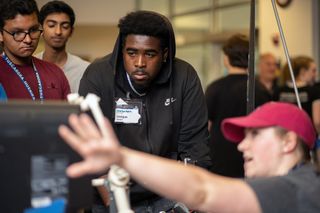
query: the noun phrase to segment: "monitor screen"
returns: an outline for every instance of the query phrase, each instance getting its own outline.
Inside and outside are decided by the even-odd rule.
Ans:
[[[92,196],[91,177],[86,177],[75,179],[70,179],[66,176],[65,171],[66,167],[72,163],[81,160],[81,157],[70,148],[60,137],[57,130],[60,124],[67,124],[68,116],[72,113],[79,113],[81,108],[77,105],[71,105],[66,102],[54,101],[41,103],[30,101],[9,101],[0,103],[0,193],[0,207],[2,212],[21,212],[28,208],[45,206],[58,199],[64,199],[68,204],[68,209],[77,209],[90,206]]]

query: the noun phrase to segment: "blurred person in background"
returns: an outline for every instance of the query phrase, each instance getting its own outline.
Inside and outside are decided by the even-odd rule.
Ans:
[[[66,46],[69,39],[72,35],[74,30],[75,14],[73,10],[69,5],[62,1],[49,1],[40,9],[39,20],[43,28],[43,32],[42,36],[44,41],[45,47],[44,51],[37,54],[36,53],[36,57],[55,64],[61,68],[66,76],[69,82],[72,93],[77,93],[79,88],[80,81],[83,74],[89,63],[81,58],[66,51]]]
[[[223,46],[224,60],[224,64],[228,72],[228,75],[213,82],[208,86],[205,93],[208,111],[210,138],[211,136],[209,145],[211,150],[210,154],[212,159],[213,165],[210,171],[221,175],[233,177],[243,177],[243,159],[241,153],[237,150],[237,146],[224,137],[221,130],[221,124],[224,118],[245,115],[246,113],[247,76],[249,46],[249,42],[247,37],[241,34],[237,34],[230,37]]]
[[[292,58],[291,62],[296,85],[299,93],[299,96],[302,108],[307,112],[312,119],[315,127],[318,133],[320,133],[320,91],[318,86],[314,86],[315,78],[317,71],[315,63],[313,59],[307,56],[299,56]],[[289,79],[284,86],[280,87],[278,96],[278,100],[283,102],[287,102],[297,104],[296,96],[294,90],[292,81]],[[283,72],[289,72],[289,68],[287,63],[283,68]]]
[[[277,69],[278,71],[277,61],[274,55],[270,53],[265,53],[260,55],[258,63],[258,74],[256,77],[256,82],[255,101],[255,105],[256,107],[261,105],[264,103],[271,101],[275,101],[276,99],[276,94],[278,93],[277,76]]]
[[[302,108],[307,112],[312,119],[316,130],[318,135],[320,134],[320,84],[316,83],[317,75],[317,68],[315,62],[311,57],[305,56],[298,56],[291,59],[292,67],[301,103]],[[292,81],[289,79],[284,86],[280,88],[279,93],[279,101],[283,101],[291,103],[297,104],[296,96],[295,95]],[[319,149],[320,145],[320,141],[318,138],[315,147],[315,151],[316,161],[319,166],[320,153]],[[287,63],[284,68],[283,72],[289,73],[289,69]]]

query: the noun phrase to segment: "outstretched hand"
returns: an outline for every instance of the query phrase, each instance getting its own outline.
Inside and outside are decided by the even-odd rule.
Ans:
[[[87,114],[75,115],[74,114],[69,116],[69,123],[73,130],[73,131],[65,125],[61,125],[58,130],[61,137],[77,152],[83,157],[83,161],[70,165],[67,169],[67,174],[71,177],[77,177],[88,174],[93,174],[103,172],[107,170],[111,164],[119,164],[121,161],[121,147],[110,123],[106,118],[105,120],[106,136],[102,137],[101,133],[90,117]]]

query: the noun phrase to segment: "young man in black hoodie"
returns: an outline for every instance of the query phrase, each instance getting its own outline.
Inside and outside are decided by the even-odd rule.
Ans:
[[[221,123],[225,118],[244,115],[246,114],[247,75],[249,47],[249,41],[246,35],[237,34],[230,37],[223,46],[224,60],[224,64],[229,74],[214,81],[207,88],[206,93],[209,121],[209,129],[211,137],[210,141],[211,153],[213,164],[211,171],[224,176],[235,177],[243,177],[243,160],[241,152],[238,151],[236,145],[231,143],[223,136],[221,129]]]
[[[161,15],[154,12],[140,11],[130,13],[119,21],[120,32],[112,53],[93,63],[88,67],[81,80],[79,92],[83,96],[93,92],[101,98],[100,104],[104,115],[110,119],[117,135],[123,145],[133,149],[159,156],[188,162],[206,168],[211,167],[211,160],[209,156],[208,142],[207,115],[205,100],[201,85],[196,72],[190,64],[175,57],[175,39],[172,27],[168,19]],[[160,197],[144,189],[137,184],[133,184],[130,188],[131,203],[135,212],[153,212],[166,211],[173,207],[175,203]],[[94,210],[102,206],[95,205]]]

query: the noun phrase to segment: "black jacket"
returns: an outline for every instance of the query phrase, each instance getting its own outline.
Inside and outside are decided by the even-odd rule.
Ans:
[[[171,41],[168,60],[163,66],[159,74],[148,89],[147,95],[142,97],[136,96],[129,86],[126,77],[123,65],[120,40],[121,35],[119,35],[113,53],[103,58],[92,63],[85,72],[81,80],[79,91],[80,95],[84,96],[92,92],[101,98],[100,104],[103,112],[111,121],[114,121],[114,98],[117,97],[125,98],[129,95],[132,99],[141,99],[143,103],[142,118],[142,125],[128,124],[117,124],[113,123],[117,136],[122,144],[133,149],[168,158],[177,159],[191,158],[198,165],[205,168],[209,168],[211,164],[208,145],[207,112],[204,96],[200,82],[196,72],[192,66],[186,62],[179,59],[175,58],[175,44]],[[131,186],[132,197],[132,203],[145,199],[151,196]]]

